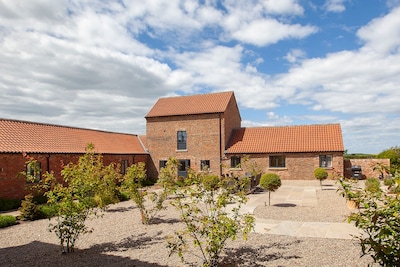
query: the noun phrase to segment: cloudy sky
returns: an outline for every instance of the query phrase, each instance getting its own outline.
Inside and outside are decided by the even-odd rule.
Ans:
[[[387,148],[399,145],[400,121],[400,0],[319,0],[245,0],[199,0],[130,0],[34,0],[0,0],[0,117],[137,134],[145,133],[145,116],[159,97],[226,91],[235,91],[244,127],[286,125],[341,123],[345,145],[349,153],[378,153]]]

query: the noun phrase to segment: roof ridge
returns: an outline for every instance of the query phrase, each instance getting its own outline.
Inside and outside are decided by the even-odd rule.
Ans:
[[[180,95],[168,96],[157,98],[159,99],[157,100],[162,99],[178,98],[191,97],[203,96],[210,95],[223,94],[234,93],[234,91],[230,90],[232,91],[221,91],[217,92],[203,93],[196,94]]]
[[[47,126],[54,127],[65,128],[81,130],[89,131],[93,131],[106,133],[115,134],[120,134],[127,135],[138,136],[137,134],[127,133],[116,132],[103,130],[94,129],[86,128],[81,127],[64,125],[48,123],[40,122],[33,122],[31,121],[14,119],[0,118],[0,121],[5,121],[23,123],[35,125]]]
[[[270,128],[283,128],[288,127],[286,128],[295,127],[301,127],[318,126],[323,126],[336,125],[340,125],[340,123],[327,123],[325,124],[305,124],[287,125],[279,125],[273,126],[275,125],[257,126],[253,126],[245,127],[235,128],[238,129],[253,129]]]

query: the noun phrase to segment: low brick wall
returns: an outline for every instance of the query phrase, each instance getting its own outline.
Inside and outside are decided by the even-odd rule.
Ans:
[[[352,175],[351,168],[355,166],[361,166],[362,172],[362,178],[365,179],[371,177],[379,178],[380,174],[380,172],[375,170],[375,172],[373,169],[376,164],[380,163],[390,167],[390,159],[345,159],[344,162],[344,171],[345,177],[350,178]]]

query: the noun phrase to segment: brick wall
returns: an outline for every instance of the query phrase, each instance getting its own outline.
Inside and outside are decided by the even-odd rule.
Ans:
[[[351,160],[346,160],[344,161],[345,175],[346,177],[350,178],[352,174],[351,171],[351,167],[354,166],[361,166],[363,178],[364,179],[371,177],[379,178],[380,173],[378,172],[380,171],[374,171],[373,168],[377,163],[381,163],[389,167],[390,167],[390,159],[349,159]]]
[[[225,147],[226,142],[228,138],[225,133],[231,133],[233,127],[240,127],[240,116],[235,102],[231,101],[226,113],[230,112],[229,117],[219,113],[182,116],[147,118],[146,135],[147,145],[153,164],[148,170],[148,175],[154,179],[158,176],[159,164],[159,160],[167,160],[172,156],[181,159],[186,159],[190,160],[191,168],[199,172],[201,168],[200,163],[201,160],[210,160],[210,171],[216,174],[220,175],[220,159]],[[177,131],[186,131],[187,137],[187,150],[177,150]]]
[[[28,192],[27,189],[27,184],[25,178],[19,175],[20,172],[26,171],[26,163],[27,159],[23,157],[21,153],[4,153],[0,155],[0,198],[17,199],[23,199]],[[71,162],[76,163],[81,155],[79,154],[28,154],[42,164],[41,165],[42,172],[53,172],[56,178],[61,181],[61,172],[63,165]],[[148,155],[115,155],[105,154],[103,157],[103,162],[106,166],[113,162],[115,163],[119,163],[123,160],[128,160],[130,165],[139,162],[147,162]]]
[[[269,154],[262,154],[250,155],[250,160],[255,161],[257,165],[261,167],[264,173],[270,173],[270,172],[278,174],[282,180],[314,180],[314,170],[319,167],[319,155],[333,155],[333,164],[332,168],[326,168],[329,174],[333,174],[335,172],[343,173],[343,153],[332,152],[328,153],[289,153],[285,154],[286,158],[286,168],[269,168]],[[224,170],[224,173],[228,173],[233,172],[242,175],[248,170],[243,169],[239,170],[231,169],[228,168]],[[228,158],[224,159],[224,166],[230,166],[230,160],[231,159]]]

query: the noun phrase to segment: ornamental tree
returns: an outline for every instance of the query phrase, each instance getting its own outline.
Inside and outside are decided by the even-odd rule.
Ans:
[[[80,157],[78,163],[71,163],[65,166],[61,172],[64,182],[57,182],[53,175],[48,173],[45,176],[46,186],[48,190],[45,194],[47,196],[49,204],[55,204],[58,206],[55,221],[49,224],[50,232],[54,232],[60,241],[61,248],[63,253],[73,252],[76,242],[81,235],[92,232],[85,224],[86,220],[91,216],[99,216],[99,211],[104,211],[110,203],[117,201],[116,192],[116,182],[119,176],[119,172],[114,164],[103,166],[102,156],[99,154],[95,154],[94,145],[89,143],[86,149],[86,154]]]
[[[217,267],[221,259],[221,254],[226,246],[227,240],[235,240],[238,235],[242,235],[245,240],[248,234],[254,227],[254,217],[249,214],[241,214],[239,211],[242,205],[246,203],[247,199],[245,193],[245,189],[249,179],[237,180],[228,178],[224,180],[217,176],[203,173],[193,177],[192,185],[181,188],[179,192],[180,197],[175,199],[172,204],[180,213],[181,219],[184,225],[184,229],[176,231],[174,235],[169,237],[168,242],[168,247],[170,251],[170,256],[175,253],[184,261],[184,255],[187,251],[187,246],[191,247],[203,261],[203,266],[210,267]],[[236,203],[232,205],[227,205],[230,203]]]
[[[262,175],[262,176],[260,180],[260,186],[264,189],[268,191],[269,195],[269,206],[270,204],[270,194],[271,192],[275,192],[281,185],[281,181],[279,175],[278,175],[274,173],[269,173]]]

